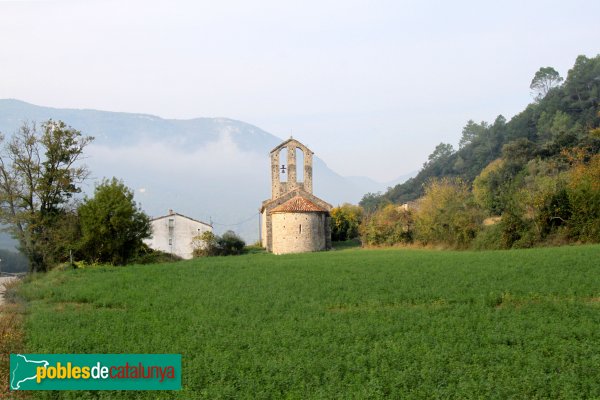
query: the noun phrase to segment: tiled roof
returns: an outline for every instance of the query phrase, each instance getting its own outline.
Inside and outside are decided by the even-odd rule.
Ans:
[[[280,205],[271,210],[271,213],[300,212],[324,212],[328,211],[322,208],[305,198],[299,196],[295,196],[295,197]]]

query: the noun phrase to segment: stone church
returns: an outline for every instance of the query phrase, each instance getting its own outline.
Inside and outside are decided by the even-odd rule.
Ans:
[[[264,201],[260,209],[261,217],[261,238],[263,247],[275,254],[280,254],[319,251],[331,249],[330,211],[333,206],[313,195],[312,182],[312,168],[313,152],[297,140],[291,138],[270,151],[271,165],[272,198]],[[301,170],[297,169],[299,162]]]

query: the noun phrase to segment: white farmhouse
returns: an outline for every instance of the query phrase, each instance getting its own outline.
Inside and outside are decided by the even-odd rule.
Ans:
[[[193,253],[192,241],[194,237],[200,235],[205,232],[213,230],[212,226],[208,224],[177,213],[170,209],[168,215],[155,218],[151,220],[152,236],[150,239],[146,239],[145,242],[150,248],[178,256],[185,259],[192,259]]]

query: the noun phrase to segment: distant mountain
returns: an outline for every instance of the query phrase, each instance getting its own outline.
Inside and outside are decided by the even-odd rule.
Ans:
[[[35,121],[40,123],[50,118],[63,121],[86,134],[95,137],[94,145],[106,145],[117,147],[136,145],[141,142],[156,141],[189,152],[218,140],[225,133],[230,134],[237,147],[243,151],[258,152],[267,147],[274,147],[282,140],[250,124],[225,118],[197,118],[188,120],[164,119],[153,115],[102,111],[85,109],[62,109],[38,106],[14,99],[0,99],[0,130],[5,134],[10,134],[20,127],[23,121]]]
[[[366,191],[362,194],[367,193],[376,193],[387,190],[390,188],[402,183],[411,178],[417,175],[418,171],[414,171],[408,174],[402,175],[391,181],[386,182],[382,183],[375,181],[370,178],[361,176],[355,176],[345,177],[346,180],[350,182],[354,185],[362,188]]]
[[[231,229],[241,234],[247,241],[252,242],[258,239],[258,211],[261,201],[270,197],[270,180],[269,151],[283,140],[255,126],[239,121],[223,118],[198,118],[187,120],[165,119],[153,115],[72,109],[61,109],[37,106],[19,100],[5,99],[0,101],[0,132],[7,136],[16,131],[24,121],[42,122],[48,119],[61,120],[86,134],[96,138],[86,151],[86,163],[90,168],[95,179],[115,176],[124,180],[126,184],[136,190],[136,199],[148,214],[154,216],[164,215],[168,209],[208,222],[213,222],[216,232]],[[334,172],[319,158],[314,158],[314,194],[335,205],[346,202],[357,203],[365,193],[385,190],[387,186],[363,177],[345,178]],[[84,188],[87,193],[93,192],[93,183]]]

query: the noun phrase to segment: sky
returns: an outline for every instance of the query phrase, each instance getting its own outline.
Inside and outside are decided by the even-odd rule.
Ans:
[[[579,54],[595,57],[600,51],[600,1],[375,1],[257,1],[110,1],[71,0],[13,1],[0,0],[0,98],[13,98],[44,106],[153,114],[165,118],[226,117],[250,123],[284,139],[292,135],[307,145],[335,171],[345,176],[367,176],[383,183],[419,169],[438,142],[457,144],[463,127],[469,119],[492,122],[499,113],[510,119],[533,100],[528,86],[539,67],[552,66],[565,76]]]

